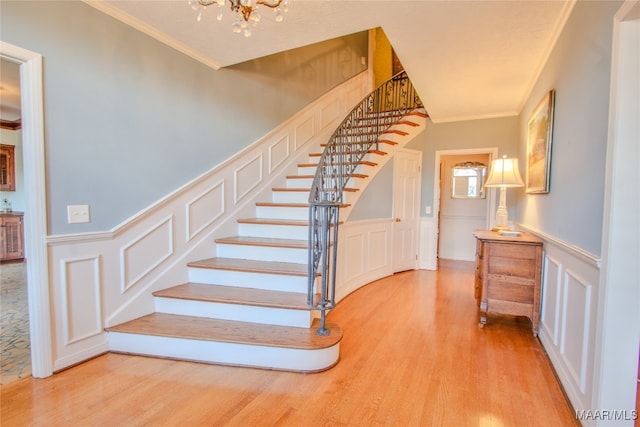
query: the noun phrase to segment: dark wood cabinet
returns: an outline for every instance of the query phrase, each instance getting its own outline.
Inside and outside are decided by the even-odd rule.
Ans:
[[[17,260],[24,258],[24,246],[23,223],[23,212],[2,212],[0,215],[0,261]]]
[[[475,297],[477,301],[480,315],[480,326],[483,327],[487,321],[487,313],[493,313],[520,316],[526,316],[531,320],[533,333],[537,335],[539,327],[541,276],[542,272],[542,257],[543,241],[525,232],[521,232],[520,236],[505,236],[493,231],[483,230],[477,230],[473,233],[476,238],[476,256]]]
[[[15,146],[10,145],[0,144],[0,191],[15,191]]]

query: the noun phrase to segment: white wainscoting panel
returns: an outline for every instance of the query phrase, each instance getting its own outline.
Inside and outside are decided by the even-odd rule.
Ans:
[[[187,209],[186,216],[187,221],[186,228],[187,242],[193,239],[202,231],[223,215],[225,211],[224,198],[224,181],[219,181],[187,203],[186,208]]]
[[[84,258],[61,260],[62,303],[64,316],[62,320],[63,324],[63,341],[66,346],[103,333],[103,325],[101,303],[101,278],[100,257],[96,255]]]
[[[137,283],[145,276],[173,254],[174,249],[173,226],[173,217],[170,216],[151,228],[131,242],[126,244],[121,250],[121,263],[122,271],[121,288],[123,293],[132,287]]]
[[[388,266],[391,256],[390,252],[392,237],[387,229],[383,227],[379,229],[373,229],[368,232],[368,243],[370,247],[368,254],[368,264],[369,274],[382,274],[386,275],[388,272]]]
[[[343,235],[341,241],[343,244],[345,257],[343,269],[345,282],[351,282],[365,274],[366,254],[367,247],[365,244],[367,235],[363,232],[359,232],[350,234],[345,233],[344,227],[342,230]]]
[[[269,174],[273,173],[281,164],[286,161],[289,156],[290,152],[289,147],[289,138],[288,134],[277,140],[269,148]]]
[[[320,118],[320,122],[321,130],[325,128],[336,121],[340,114],[340,99],[336,99],[331,103],[327,104],[321,111]]]
[[[262,201],[275,183],[284,181],[284,176],[297,170],[297,164],[307,162],[309,152],[321,150],[320,144],[325,143],[343,118],[366,94],[367,73],[362,73],[307,106],[292,118],[248,147],[109,231],[71,235],[47,236],[50,263],[52,323],[53,366],[56,371],[109,350],[104,328],[154,311],[152,292],[182,283],[188,280],[187,262],[215,256],[215,238],[237,235],[237,219],[255,215],[255,202]],[[364,271],[354,277],[358,280],[368,280]],[[380,255],[375,253],[373,264],[381,263]]]
[[[565,298],[563,302],[563,310],[562,339],[560,348],[563,359],[574,381],[579,387],[581,393],[586,392],[587,382],[587,367],[589,360],[588,352],[590,341],[589,333],[591,329],[591,293],[593,286],[574,272],[566,268],[564,275],[563,285]]]
[[[262,163],[262,156],[259,155],[240,166],[234,173],[235,175],[234,184],[235,182],[234,201],[236,204],[252,190],[260,184],[263,178]]]
[[[545,329],[545,333],[550,337],[554,345],[559,346],[560,328],[560,315],[562,296],[561,275],[561,265],[559,261],[552,257],[547,255],[545,259],[545,266],[542,279],[544,286],[544,291],[541,296],[541,313],[540,317],[541,327]]]
[[[338,250],[338,270],[336,284],[336,301],[340,300],[361,287],[371,282],[392,274],[392,261],[390,249],[392,242],[392,219],[376,219],[359,221],[347,222],[340,226],[340,238]]]
[[[297,126],[295,128],[295,149],[296,151],[304,145],[313,137],[314,133],[314,117],[309,117]]]
[[[475,261],[475,254],[476,240],[473,235],[474,230],[486,228],[486,217],[482,216],[441,215],[440,220],[440,233],[439,258],[464,261]]]
[[[437,247],[438,237],[437,222],[435,218],[431,217],[420,217],[419,230],[420,235],[418,252],[419,260],[419,269],[433,270],[437,270]]]
[[[546,350],[562,385],[575,410],[590,410],[593,394],[595,355],[595,340],[597,309],[597,301],[600,272],[600,259],[551,236],[523,227],[544,240],[544,269],[542,279],[541,320],[539,338]]]

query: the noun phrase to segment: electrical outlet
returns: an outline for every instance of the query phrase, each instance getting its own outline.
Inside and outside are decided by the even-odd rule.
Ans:
[[[68,221],[69,224],[76,223],[86,223],[90,222],[89,209],[89,205],[67,205]]]

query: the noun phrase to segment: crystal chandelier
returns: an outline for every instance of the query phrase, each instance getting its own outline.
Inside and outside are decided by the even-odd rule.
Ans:
[[[275,22],[282,22],[284,18],[282,13],[288,11],[289,0],[189,0],[188,2],[195,11],[198,12],[197,21],[201,21],[203,10],[214,4],[218,6],[217,20],[222,22],[223,16],[222,7],[229,3],[231,10],[237,14],[235,22],[231,25],[233,33],[242,33],[246,38],[251,36],[251,28],[257,25],[261,18],[260,14],[257,11],[258,5],[263,5],[275,10]]]

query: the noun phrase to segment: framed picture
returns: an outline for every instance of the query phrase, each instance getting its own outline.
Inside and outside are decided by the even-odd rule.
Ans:
[[[554,112],[555,90],[550,90],[543,98],[534,110],[529,120],[528,125],[526,148],[526,192],[534,194],[545,194],[549,192],[550,182],[550,172],[551,150],[553,135],[553,122]]]

